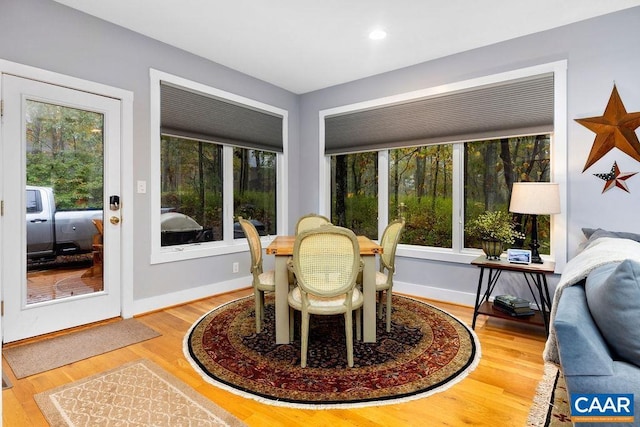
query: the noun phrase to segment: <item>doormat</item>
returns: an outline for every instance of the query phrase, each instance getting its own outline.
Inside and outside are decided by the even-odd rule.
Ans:
[[[15,376],[19,379],[66,365],[101,354],[156,337],[161,334],[134,319],[127,319],[67,334],[44,339],[36,342],[3,349],[3,353]]]
[[[108,371],[35,395],[34,398],[50,425],[55,426],[168,426],[200,426],[204,427],[223,426],[245,426],[243,422],[197,392],[186,384],[148,360],[138,360]]]
[[[6,375],[6,374],[4,371],[2,374],[2,390],[9,389],[12,387],[12,384]]]

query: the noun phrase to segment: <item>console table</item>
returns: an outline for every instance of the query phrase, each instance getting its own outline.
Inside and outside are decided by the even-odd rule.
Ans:
[[[535,325],[544,326],[548,336],[549,331],[549,316],[551,305],[551,301],[546,278],[546,274],[554,273],[555,263],[546,261],[542,264],[524,264],[510,263],[506,259],[494,260],[487,260],[483,254],[470,263],[480,268],[472,325],[472,329],[475,329],[476,319],[479,314]],[[512,316],[494,308],[489,299],[503,271],[510,271],[522,274],[538,308],[532,316]],[[482,292],[485,269],[487,271],[486,290]]]

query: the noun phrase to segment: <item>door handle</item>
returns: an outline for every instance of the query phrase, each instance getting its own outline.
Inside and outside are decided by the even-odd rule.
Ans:
[[[47,222],[47,219],[33,219],[29,222],[36,223],[40,223]]]
[[[110,222],[115,225],[119,224],[120,220],[120,218],[116,216],[112,216],[111,218],[110,216]]]

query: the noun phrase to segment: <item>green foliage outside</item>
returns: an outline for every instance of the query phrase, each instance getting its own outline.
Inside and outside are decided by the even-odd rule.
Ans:
[[[400,242],[404,244],[439,247],[447,248],[452,246],[452,198],[437,197],[434,202],[432,198],[428,197],[420,199],[408,197],[403,197],[399,203],[404,203],[404,215],[402,215],[402,209],[396,207],[395,205],[390,207],[391,218],[404,216],[406,223]]]
[[[28,185],[53,187],[56,199],[57,210],[87,209],[85,208],[103,209],[103,142],[102,138],[103,120],[102,114],[33,101],[27,101],[27,128],[26,181]]]
[[[406,224],[401,240],[403,244],[448,248],[452,248],[453,178],[453,143],[418,147],[408,147],[389,150],[389,219],[404,215]],[[463,207],[465,224],[469,223],[486,211],[502,211],[517,224],[517,230],[529,237],[531,228],[531,219],[528,215],[508,214],[512,183],[522,181],[549,181],[550,139],[548,135],[533,135],[487,141],[478,141],[463,144],[464,174],[464,186]],[[332,156],[332,222],[346,226],[371,238],[377,238],[378,217],[377,206],[378,178],[377,169],[377,152],[369,152]],[[548,216],[538,216],[540,253],[549,253],[550,228]],[[465,234],[464,247],[481,248],[480,239]],[[529,243],[517,238],[516,245]]]
[[[265,233],[275,236],[277,223],[275,215],[275,192],[251,191],[245,191],[241,194],[234,194],[234,213],[236,217],[241,216],[247,219],[256,219],[265,225]]]
[[[361,194],[359,195],[351,195],[347,197],[346,204],[346,209],[343,224],[336,215],[332,215],[332,223],[351,229],[358,235],[364,235],[377,240],[378,229],[377,216],[377,198],[367,195]],[[332,212],[336,212],[335,203]]]

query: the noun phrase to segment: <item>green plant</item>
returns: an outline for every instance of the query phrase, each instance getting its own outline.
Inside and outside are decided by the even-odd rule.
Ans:
[[[509,244],[513,244],[516,239],[524,239],[525,235],[515,230],[516,224],[508,212],[500,211],[486,211],[474,219],[469,222],[465,230],[470,236],[484,240],[494,240]]]

